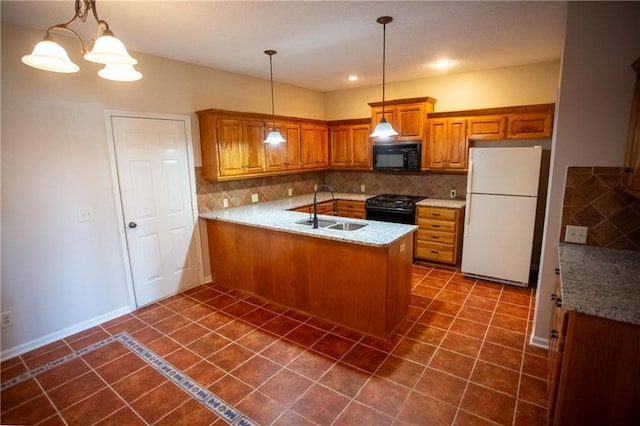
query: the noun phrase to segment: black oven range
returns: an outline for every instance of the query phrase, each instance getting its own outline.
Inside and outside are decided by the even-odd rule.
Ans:
[[[426,198],[425,196],[418,196],[387,194],[383,194],[369,198],[365,201],[366,215],[366,220],[373,220],[409,224],[415,224],[415,204],[419,201]]]

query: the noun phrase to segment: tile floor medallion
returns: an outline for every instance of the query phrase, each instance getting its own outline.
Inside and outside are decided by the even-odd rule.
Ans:
[[[258,424],[214,394],[165,360],[134,339],[125,332],[122,332],[50,362],[1,384],[0,391],[4,391],[40,374],[53,369],[78,357],[82,356],[106,345],[118,342],[122,344],[168,379],[178,386],[193,398],[231,424],[238,426],[258,426]]]

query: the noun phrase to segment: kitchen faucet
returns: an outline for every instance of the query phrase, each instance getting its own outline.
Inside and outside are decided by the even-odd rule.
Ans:
[[[337,215],[337,205],[335,196],[332,188],[326,184],[322,184],[317,186],[314,194],[313,209],[313,228],[316,229],[318,228],[317,205],[317,194],[319,190],[324,188],[330,192],[332,196],[333,200],[333,212],[334,216]]]

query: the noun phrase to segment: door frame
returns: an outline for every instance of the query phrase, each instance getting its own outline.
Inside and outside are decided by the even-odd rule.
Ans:
[[[138,308],[133,281],[130,256],[126,236],[126,224],[122,202],[115,148],[115,140],[111,121],[113,117],[172,120],[184,122],[186,140],[187,156],[187,167],[191,172],[189,176],[189,182],[191,197],[192,216],[194,223],[194,232],[196,247],[196,258],[199,282],[204,284],[204,272],[203,268],[201,234],[198,216],[198,209],[194,167],[193,141],[191,130],[191,117],[187,115],[149,113],[115,110],[105,110],[105,118],[110,162],[118,226],[126,280],[130,299],[130,307],[132,311]]]

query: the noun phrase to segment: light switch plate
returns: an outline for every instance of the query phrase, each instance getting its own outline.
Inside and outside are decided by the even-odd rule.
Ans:
[[[86,207],[82,208],[78,208],[78,221],[81,222],[92,221],[94,220],[94,216],[92,207]]]
[[[581,244],[586,244],[587,239],[588,227],[582,226],[577,226],[569,225],[566,227],[565,238],[565,242]]]
[[[258,201],[258,194],[251,194],[251,199],[252,203],[257,203]]]

